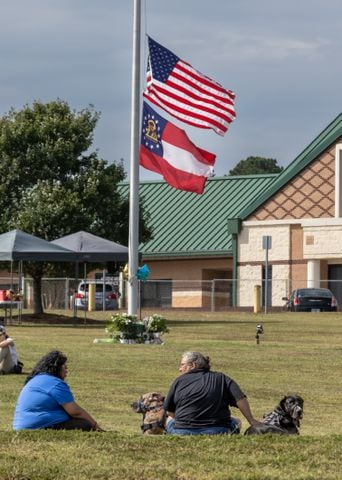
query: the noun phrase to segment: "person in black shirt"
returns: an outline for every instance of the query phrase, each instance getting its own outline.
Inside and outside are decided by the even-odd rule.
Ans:
[[[222,373],[210,371],[210,359],[197,352],[185,352],[182,357],[179,370],[181,374],[172,384],[165,400],[164,407],[168,414],[167,433],[183,435],[232,433],[240,433],[241,424],[240,420],[231,416],[229,406],[237,407],[252,426],[260,423],[253,416],[246,396],[235,381]]]

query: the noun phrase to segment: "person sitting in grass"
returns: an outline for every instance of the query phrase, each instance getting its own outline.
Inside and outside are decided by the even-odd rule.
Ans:
[[[241,424],[240,420],[231,416],[229,406],[237,407],[252,426],[260,424],[253,416],[246,396],[235,381],[222,373],[210,371],[210,359],[197,352],[185,352],[182,357],[179,370],[181,374],[172,384],[165,400],[164,407],[169,417],[166,426],[167,433],[181,435],[212,434],[236,434],[240,433]]]
[[[18,364],[18,358],[14,340],[7,335],[5,326],[0,325],[0,374],[20,373],[15,371]]]
[[[67,357],[59,351],[51,351],[41,358],[27,378],[24,386],[20,394],[16,405],[13,423],[14,430],[35,429],[77,430],[90,431],[103,431],[94,418],[85,410],[78,405],[75,401],[69,386],[65,381],[68,372],[67,361]]]

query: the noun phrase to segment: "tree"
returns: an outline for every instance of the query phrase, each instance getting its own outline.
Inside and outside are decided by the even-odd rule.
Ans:
[[[121,196],[117,189],[118,182],[124,180],[126,175],[122,161],[108,165],[105,160],[98,158],[98,152],[89,152],[93,138],[93,132],[100,116],[91,106],[79,112],[73,111],[66,102],[58,100],[45,104],[35,101],[31,107],[27,105],[19,112],[13,109],[0,120],[0,206],[2,213],[0,220],[0,231],[4,232],[14,228],[18,228],[49,241],[82,230],[125,244],[128,238],[128,199]],[[43,312],[41,301],[41,281],[43,274],[47,272],[66,271],[68,266],[43,262],[26,262],[24,271],[32,276],[34,284],[34,311],[37,315]],[[150,238],[149,217],[141,204],[140,219],[140,240],[144,241]]]
[[[251,156],[246,159],[239,162],[237,164],[233,169],[229,171],[229,176],[246,175],[261,174],[276,173],[280,173],[283,169],[283,167],[279,166],[276,159],[271,158],[257,157]]]

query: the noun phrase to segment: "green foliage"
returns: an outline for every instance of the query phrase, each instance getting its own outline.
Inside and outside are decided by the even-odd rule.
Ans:
[[[251,156],[246,159],[239,162],[234,168],[229,171],[229,176],[246,175],[261,174],[276,173],[280,173],[283,169],[283,167],[279,166],[276,159],[260,157]]]
[[[110,321],[107,325],[107,329],[110,334],[113,331],[122,331],[122,332],[127,330],[130,331],[131,329],[131,325],[137,322],[137,316],[135,315],[130,315],[123,313],[117,313],[113,315],[112,314]]]
[[[137,315],[128,315],[124,313],[117,313],[112,315],[110,320],[106,328],[106,332],[110,334],[114,340],[127,339],[136,340],[140,337],[143,332],[144,328],[144,324],[137,321]]]
[[[152,315],[144,318],[145,327],[147,332],[150,333],[165,333],[169,332],[169,330],[167,326],[167,322],[166,318],[162,316],[157,314]]]
[[[45,104],[40,102],[34,102],[32,106],[26,105],[19,111],[12,110],[0,119],[0,174],[2,179],[0,193],[0,204],[5,215],[2,219],[3,229],[7,227],[6,223],[16,211],[24,191],[28,188],[32,188],[38,180],[57,181],[65,182],[81,169],[86,167],[92,155],[83,154],[90,148],[93,138],[93,131],[99,119],[99,113],[90,108],[77,112],[72,111],[67,103],[59,100]]]

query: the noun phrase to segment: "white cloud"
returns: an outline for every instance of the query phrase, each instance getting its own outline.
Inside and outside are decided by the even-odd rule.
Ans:
[[[301,39],[271,36],[251,36],[238,34],[236,35],[230,35],[226,38],[222,38],[219,42],[220,46],[217,50],[217,54],[220,59],[232,59],[238,62],[252,61],[255,62],[275,61],[285,59],[289,57],[311,58],[320,55],[323,49],[329,47],[330,43],[327,39],[323,39],[305,40]],[[223,48],[222,45],[229,46],[229,48]]]

